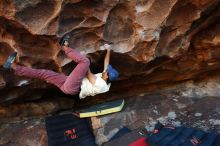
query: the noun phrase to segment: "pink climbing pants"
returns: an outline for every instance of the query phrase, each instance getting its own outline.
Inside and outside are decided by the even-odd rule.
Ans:
[[[84,56],[83,56],[75,50],[70,48],[68,48],[65,52],[66,55],[75,62],[77,63],[77,65],[71,73],[67,77],[65,74],[61,73],[57,73],[53,71],[44,69],[34,69],[18,65],[16,65],[15,74],[19,76],[23,76],[32,78],[36,78],[41,79],[56,86],[62,91],[66,94],[74,95],[78,93],[79,93],[82,81],[86,74],[89,68],[90,63],[88,58]]]

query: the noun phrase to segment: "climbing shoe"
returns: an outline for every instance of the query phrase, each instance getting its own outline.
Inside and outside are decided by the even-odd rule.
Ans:
[[[64,44],[64,43],[69,41],[70,37],[69,35],[67,35],[63,36],[60,40],[59,43],[62,47]]]
[[[3,66],[5,69],[10,69],[11,68],[11,64],[14,62],[17,55],[17,52],[13,52],[12,55],[11,53]]]

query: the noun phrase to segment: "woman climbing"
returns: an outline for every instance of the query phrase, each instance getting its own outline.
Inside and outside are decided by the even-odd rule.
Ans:
[[[110,45],[106,44],[104,46],[105,50],[106,48],[106,53],[104,61],[104,69],[102,73],[93,74],[89,68],[90,62],[88,58],[86,56],[82,55],[75,50],[69,47],[68,44],[69,37],[65,36],[61,41],[60,45],[61,45],[62,50],[65,52],[66,56],[73,60],[77,65],[74,69],[68,76],[62,73],[58,73],[50,70],[42,69],[35,69],[19,65],[15,63],[15,59],[17,55],[17,52],[12,53],[8,58],[3,66],[6,69],[10,69],[10,68],[14,70],[16,75],[21,76],[40,79],[52,84],[56,86],[63,92],[66,94],[75,95],[79,93],[79,98],[82,99],[88,96],[92,96],[109,91],[110,85],[109,81],[110,82],[118,79],[119,74],[118,71],[113,68],[112,67],[109,63],[110,61]]]

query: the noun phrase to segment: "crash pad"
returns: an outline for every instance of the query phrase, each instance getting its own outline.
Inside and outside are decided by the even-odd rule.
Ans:
[[[108,114],[117,112],[121,111],[124,105],[124,99],[119,99],[121,100],[118,100],[107,102],[100,104],[92,106],[86,109],[84,109],[74,112],[74,114],[75,114],[81,118],[90,117],[98,116]]]
[[[66,114],[64,115],[60,115],[47,117],[46,120],[46,127],[48,138],[48,145],[51,146],[96,146],[95,142],[95,138],[92,132],[92,130],[89,123],[87,119],[82,119],[72,114]]]

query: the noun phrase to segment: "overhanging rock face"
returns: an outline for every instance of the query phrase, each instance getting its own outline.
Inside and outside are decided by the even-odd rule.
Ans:
[[[69,72],[73,67],[69,60],[63,59],[65,58],[59,47],[58,39],[66,34],[71,35],[70,46],[76,49],[90,54],[96,62],[95,66],[101,71],[101,64],[104,54],[100,50],[99,46],[106,42],[113,42],[112,51],[111,62],[120,72],[120,80],[112,85],[111,93],[107,96],[121,94],[128,95],[135,94],[139,92],[147,92],[146,88],[154,89],[159,87],[163,87],[169,84],[176,83],[191,79],[197,79],[202,76],[207,76],[220,68],[220,2],[217,0],[129,0],[70,0],[65,1],[55,0],[36,0],[32,1],[24,0],[0,0],[0,64],[2,65],[9,54],[15,50],[18,51],[18,59],[19,63],[29,67],[50,69],[60,72]],[[13,73],[1,70],[0,75],[0,83],[1,95],[0,100],[2,104],[8,103],[10,104],[18,101],[32,101],[45,98],[43,89],[55,88],[41,81],[26,79],[14,76]],[[20,87],[23,80],[28,80],[24,86]],[[135,92],[126,92],[132,88]]]

